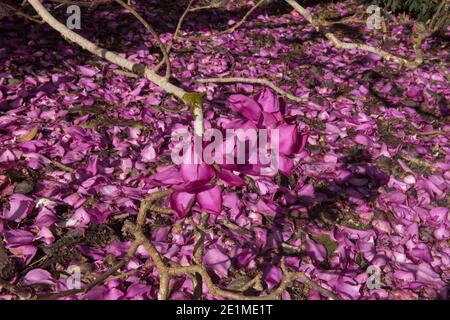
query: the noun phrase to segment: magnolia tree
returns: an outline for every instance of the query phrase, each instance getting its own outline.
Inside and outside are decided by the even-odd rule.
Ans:
[[[312,6],[297,0],[259,1],[150,1],[99,0],[95,1],[28,0],[0,2],[0,64],[0,185],[2,213],[0,224],[0,297],[35,299],[292,299],[445,298],[450,255],[448,220],[449,159],[447,114],[449,97],[446,44],[449,3],[443,0],[429,20],[421,23],[404,16],[395,16],[376,5],[354,0]]]

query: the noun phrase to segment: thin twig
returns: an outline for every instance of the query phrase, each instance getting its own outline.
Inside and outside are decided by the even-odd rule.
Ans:
[[[51,162],[53,166],[54,166],[64,171],[71,173],[75,170],[74,169],[55,160],[52,160]]]
[[[272,82],[266,79],[262,78],[254,78],[232,77],[226,78],[209,78],[197,79],[196,81],[200,83],[242,83],[257,84],[266,86],[270,88],[279,94],[295,102],[299,103],[303,103],[307,101],[307,100],[303,98],[297,97],[287,92],[276,85]]]
[[[195,0],[190,0],[187,7],[181,16],[177,24],[176,29],[173,36],[171,40],[167,46],[166,50],[168,54],[171,52],[174,42],[178,39],[178,35],[181,29],[181,27],[186,16],[188,14],[191,7],[194,1]],[[162,60],[153,70],[154,72],[158,72],[158,71],[161,67],[163,63],[162,64]]]
[[[166,65],[165,78],[167,80],[170,78],[171,74],[171,68],[168,54],[165,46],[162,42],[159,36],[149,23],[130,6],[122,1],[123,0],[114,0],[118,3],[123,7],[125,8],[140,22],[155,39],[163,55],[163,58],[161,62],[165,63]]]
[[[186,92],[185,90],[171,83],[165,78],[158,75],[152,71],[145,65],[136,63],[108,50],[100,47],[78,34],[69,29],[52,16],[42,4],[39,0],[27,0],[45,22],[62,35],[66,39],[77,44],[86,50],[97,56],[105,59],[127,70],[144,77],[164,90],[168,93],[173,95],[190,106],[194,117],[194,130],[195,134],[201,136],[203,133],[203,111],[200,99],[193,99],[193,96],[197,96],[197,93]]]
[[[212,0],[210,4],[202,6],[189,9],[190,12],[195,12],[203,10],[214,9],[220,8],[226,6],[229,1],[230,0]]]
[[[179,39],[188,40],[205,40],[210,38],[210,37],[223,35],[224,34],[232,33],[233,32],[246,22],[249,16],[265,2],[269,0],[260,0],[254,5],[250,8],[240,21],[235,24],[231,27],[225,30],[215,33],[209,35],[201,36],[195,36],[191,37],[181,38]]]
[[[98,285],[104,282],[112,275],[121,268],[133,257],[141,243],[139,240],[135,240],[131,245],[126,255],[117,263],[90,283],[79,289],[73,289],[59,292],[50,294],[39,295],[34,298],[40,300],[53,300],[65,297],[72,296],[82,293],[86,293]]]
[[[77,44],[86,50],[97,56],[105,59],[112,63],[116,64],[125,69],[143,76],[160,87],[167,92],[184,101],[184,97],[187,92],[181,88],[174,85],[169,82],[164,78],[159,76],[148,69],[145,65],[139,64],[118,55],[110,51],[100,47],[78,34],[69,29],[53,17],[41,3],[39,0],[27,0],[44,21],[57,31],[65,38]]]
[[[86,7],[94,7],[100,5],[109,4],[113,2],[113,0],[98,0],[87,2],[80,1],[62,0],[48,0],[51,2],[57,3],[63,5],[74,5]]]
[[[390,61],[406,66],[410,68],[416,68],[421,62],[419,57],[414,61],[410,61],[404,58],[399,57],[392,54],[379,48],[373,47],[368,45],[346,42],[340,40],[332,33],[323,29],[322,25],[317,22],[310,13],[295,0],[284,0],[291,6],[301,15],[319,32],[323,33],[326,38],[333,44],[333,46],[339,49],[348,49],[346,50],[356,49],[377,54],[385,60]]]
[[[0,7],[3,7],[12,12],[12,14],[23,17],[29,20],[39,24],[43,24],[44,22],[44,21],[37,19],[31,16],[12,6],[6,3],[0,3]]]

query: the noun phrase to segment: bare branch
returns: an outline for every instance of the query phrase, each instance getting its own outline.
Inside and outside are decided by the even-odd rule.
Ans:
[[[200,83],[242,83],[257,84],[266,86],[270,88],[279,94],[295,102],[299,103],[303,103],[307,101],[306,99],[300,98],[293,95],[289,93],[277,86],[272,82],[266,79],[253,78],[233,77],[229,77],[227,78],[207,78],[197,79],[196,81]]]
[[[313,25],[318,32],[322,32],[325,36],[336,48],[341,49],[357,49],[365,51],[374,53],[380,56],[387,61],[392,61],[406,67],[412,68],[416,68],[421,63],[419,58],[414,61],[410,61],[404,58],[399,57],[381,49],[367,45],[354,43],[344,42],[340,40],[332,33],[323,29],[322,27],[305,8],[298,4],[296,0],[284,0],[289,4],[312,25]]]
[[[283,277],[279,285],[275,290],[268,294],[263,296],[248,296],[242,293],[262,279],[260,274],[236,290],[228,290],[218,287],[213,281],[206,268],[202,263],[204,244],[202,230],[206,228],[207,214],[202,214],[201,222],[198,226],[194,225],[196,232],[196,246],[194,254],[194,264],[189,266],[170,266],[165,263],[163,258],[149,239],[144,235],[143,228],[147,215],[155,201],[171,194],[173,191],[170,189],[162,191],[153,193],[147,196],[141,203],[135,225],[131,222],[130,230],[135,239],[125,256],[116,264],[92,282],[79,289],[69,290],[51,294],[39,295],[32,293],[25,293],[4,281],[0,281],[0,285],[14,293],[32,299],[44,300],[61,298],[89,292],[91,289],[107,280],[112,275],[126,264],[134,255],[141,244],[145,247],[158,271],[160,280],[160,288],[158,294],[158,299],[163,300],[168,299],[170,295],[170,278],[178,276],[188,276],[192,277],[196,290],[196,296],[201,295],[201,283],[204,282],[207,288],[209,293],[217,297],[241,300],[267,300],[280,299],[283,293],[293,282],[297,280],[318,291],[324,296],[334,300],[339,299],[334,293],[320,286],[313,281],[302,272],[291,272],[287,270],[284,264],[284,259],[282,262]]]
[[[163,55],[163,59],[164,60],[160,61],[166,64],[165,79],[167,80],[170,78],[171,74],[171,70],[169,58],[165,45],[162,42],[159,36],[149,23],[130,6],[122,1],[123,0],[114,0],[118,3],[123,7],[127,9],[132,15],[136,17],[147,30],[155,39]]]
[[[138,247],[142,245],[150,256],[159,276],[159,286],[158,299],[170,299],[170,278],[187,275],[193,279],[195,290],[194,296],[200,297],[202,293],[202,282],[208,289],[208,293],[214,296],[231,299],[250,300],[259,300],[280,299],[287,288],[295,281],[299,281],[319,291],[322,295],[331,299],[339,299],[336,295],[313,281],[302,272],[294,272],[288,271],[282,262],[283,277],[278,287],[266,295],[260,296],[247,296],[243,292],[259,281],[260,275],[242,287],[240,291],[224,289],[215,284],[203,263],[204,239],[204,230],[208,229],[206,225],[208,216],[203,213],[201,222],[198,226],[194,225],[196,236],[196,246],[193,258],[193,264],[188,266],[180,266],[162,256],[144,232],[148,212],[159,212],[167,214],[174,214],[171,209],[161,207],[155,202],[169,195],[174,191],[170,189],[149,194],[141,203],[135,224],[130,222],[127,226],[129,233],[134,236],[134,240],[126,255],[112,267],[82,288],[55,293],[42,295],[30,294],[33,299],[56,299],[87,292],[96,286],[106,281],[120,269],[135,255]],[[93,54],[121,67],[129,72],[143,76],[169,93],[191,106],[195,121],[194,129],[196,133],[201,132],[203,117],[201,106],[201,98],[198,93],[188,92],[172,84],[168,80],[166,68],[166,78],[159,76],[144,65],[136,63],[106,49],[100,47],[78,34],[70,30],[54,18],[38,0],[27,0],[43,20],[68,40],[77,44]],[[223,79],[214,78],[210,79],[201,79],[197,82],[220,82],[224,83],[239,82],[265,85],[271,88],[276,92],[296,102],[304,102],[303,99],[293,96],[266,79],[225,78]],[[166,48],[162,44],[158,36],[147,22],[132,8],[121,0],[115,0],[135,16],[157,40],[165,58],[160,62],[169,64],[168,55],[173,42]],[[253,6],[240,22],[222,33],[231,32],[238,28],[256,8],[263,4],[265,0],[261,0]],[[177,39],[183,21],[189,11],[194,0],[191,0],[187,8],[180,19],[172,41]],[[16,290],[17,294],[21,293],[6,283],[1,282],[0,284],[12,290]],[[228,224],[228,228],[237,230],[236,226]]]
[[[64,171],[71,173],[75,170],[74,169],[55,160],[52,160],[52,165],[53,165],[58,168]]]
[[[12,6],[6,3],[0,3],[0,8],[1,9],[1,7],[5,8],[7,14],[9,11],[11,14],[23,17],[29,20],[39,24],[43,24],[44,22],[44,21],[37,19],[31,16]],[[3,12],[0,9],[0,12],[0,13]],[[0,15],[0,19],[2,16]]]
[[[171,41],[170,42],[167,47],[167,53],[169,54],[173,46],[175,40],[176,41],[178,39],[178,35],[181,29],[181,27],[186,16],[188,14],[191,7],[194,1],[195,0],[190,0],[190,3],[189,1],[188,5],[178,21],[177,26]],[[163,63],[162,64],[162,60],[153,70],[154,72],[158,72],[158,71],[161,67]]]
[[[86,7],[95,7],[99,5],[109,4],[113,2],[115,0],[96,0],[88,2],[79,1],[63,0],[49,0],[49,1],[60,4],[61,5],[74,5]]]
[[[21,298],[26,299],[32,299],[35,295],[31,292],[25,290],[9,283],[9,282],[0,278],[0,289],[3,288],[16,295]]]
[[[186,91],[172,84],[165,79],[150,71],[145,65],[139,64],[124,58],[112,52],[98,46],[76,33],[72,31],[53,17],[41,3],[39,0],[28,0],[28,1],[46,23],[47,23],[64,37],[69,40],[77,44],[86,50],[97,56],[105,59],[112,63],[116,64],[125,69],[132,72],[145,77],[169,93],[184,101],[184,97]]]
[[[194,12],[204,10],[211,9],[215,9],[223,7],[227,5],[229,1],[230,0],[214,0],[208,5],[206,5],[189,9],[190,12]]]
[[[69,29],[53,17],[41,3],[39,0],[27,0],[46,23],[61,34],[65,38],[77,44],[86,50],[97,56],[105,59],[112,63],[116,64],[123,68],[146,78],[150,81],[157,85],[168,93],[173,95],[190,106],[194,117],[194,130],[196,135],[202,136],[203,132],[203,112],[201,102],[199,99],[195,99],[199,94],[187,92],[183,89],[172,84],[165,78],[159,76],[142,64],[139,64],[118,55],[106,49],[100,47],[78,34]]]
[[[217,34],[214,35],[220,35],[233,32],[243,24],[247,21],[248,17],[265,2],[268,0],[260,0],[250,9],[247,12],[241,20],[237,23],[228,29],[220,32]]]
[[[225,34],[234,32],[237,29],[246,22],[249,16],[265,2],[269,0],[260,0],[254,5],[249,9],[242,19],[231,27],[225,30],[210,35],[202,36],[196,36],[192,37],[180,38],[186,40],[204,40],[208,39],[213,36],[219,36]]]

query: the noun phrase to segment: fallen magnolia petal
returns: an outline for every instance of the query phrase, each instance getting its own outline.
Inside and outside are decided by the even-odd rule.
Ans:
[[[206,266],[210,268],[220,277],[225,277],[228,275],[228,271],[231,265],[231,262],[229,257],[216,248],[212,248],[208,250],[207,250],[204,255],[203,260]]]
[[[31,198],[21,194],[12,194],[9,199],[9,210],[4,209],[3,214],[3,219],[18,222],[22,220],[29,214],[30,214],[33,209],[34,205],[34,200]]]
[[[261,114],[261,107],[252,99],[244,95],[233,95],[228,98],[228,101],[231,109],[235,112],[239,113],[250,120],[257,122],[259,121]]]
[[[36,269],[29,271],[24,277],[24,282],[29,285],[36,284],[46,284],[53,285],[56,283],[49,272],[45,270],[41,269]]]
[[[200,205],[201,209],[211,213],[217,214],[221,212],[222,208],[222,190],[217,186],[207,186],[196,194],[196,199]]]
[[[193,204],[193,203],[195,199],[195,195],[194,193],[182,192],[174,192],[170,197],[169,202],[170,200],[170,207],[177,213],[178,217],[179,218],[183,218],[187,216],[189,210]]]

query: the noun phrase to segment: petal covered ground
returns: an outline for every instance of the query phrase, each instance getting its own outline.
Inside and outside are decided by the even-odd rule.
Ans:
[[[263,113],[266,127],[272,118],[287,131],[309,132],[305,149],[287,142],[285,173],[271,177],[207,168],[194,172],[171,163],[172,131],[192,128],[190,109],[145,79],[133,79],[114,73],[117,68],[68,43],[46,25],[31,24],[19,18],[0,19],[0,277],[42,293],[67,290],[70,266],[79,266],[83,283],[89,281],[126,254],[132,240],[122,226],[135,218],[141,199],[163,186],[190,185],[159,204],[174,209],[178,214],[152,213],[146,226],[156,247],[163,256],[183,266],[193,262],[194,238],[191,220],[198,221],[202,210],[210,213],[203,260],[216,283],[227,288],[261,273],[260,290],[269,291],[281,282],[281,256],[290,269],[301,271],[343,299],[447,299],[450,270],[450,145],[448,64],[448,45],[442,37],[430,37],[424,44],[426,63],[416,69],[405,69],[362,51],[335,49],[303,19],[286,7],[273,5],[261,10],[234,32],[204,39],[198,37],[223,30],[239,20],[245,10],[231,4],[228,11],[216,10],[194,13],[187,17],[181,35],[188,39],[176,41],[170,56],[175,80],[183,87],[205,93],[205,128],[222,128],[260,122]],[[155,40],[125,11],[115,6],[113,10],[83,9],[82,34],[90,40],[153,68],[159,61]],[[87,293],[69,299],[156,299],[159,277],[142,247],[117,275]],[[363,23],[331,27],[340,38],[373,44],[399,55],[414,58],[411,39],[413,21],[390,20],[388,33],[368,30]],[[287,104],[281,116],[279,102],[270,90],[248,84],[199,84],[195,78],[230,77],[266,78],[306,101],[302,104],[283,100]],[[153,0],[154,10],[136,9],[153,23],[164,43],[168,43],[183,8],[173,5],[158,8]],[[356,0],[334,4],[309,7],[312,12],[348,14],[365,10]],[[173,278],[171,299],[191,299],[194,287],[189,277]],[[282,295],[284,299],[323,299],[318,292],[297,282]],[[1,289],[0,299],[13,299],[17,296]],[[379,269],[381,285],[369,286]],[[190,182],[204,181],[193,193]],[[63,9],[56,14],[60,21],[66,17]],[[244,110],[239,108],[241,100],[246,100]],[[215,298],[205,290],[204,298]]]

